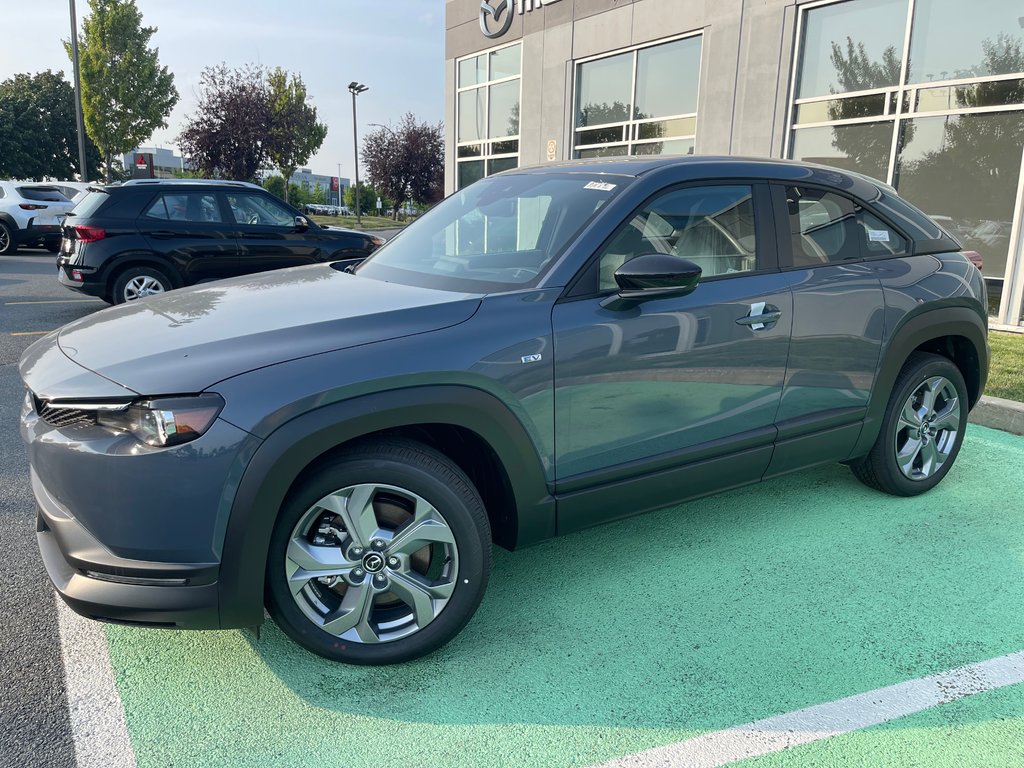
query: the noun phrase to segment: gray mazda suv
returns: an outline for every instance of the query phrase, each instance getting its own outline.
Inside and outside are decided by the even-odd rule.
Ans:
[[[198,629],[256,627],[264,620],[264,606],[294,641],[329,659],[362,664],[397,663],[436,650],[467,624],[486,590],[492,543],[513,550],[568,532],[828,462],[847,463],[857,478],[882,492],[909,496],[930,490],[951,470],[988,372],[984,282],[955,239],[883,184],[848,172],[783,161],[693,157],[609,159],[512,170],[458,191],[361,264],[323,264],[222,281],[101,311],[49,334],[26,351],[19,366],[27,391],[21,420],[38,508],[38,541],[47,571],[62,599],[85,617],[139,625]]]

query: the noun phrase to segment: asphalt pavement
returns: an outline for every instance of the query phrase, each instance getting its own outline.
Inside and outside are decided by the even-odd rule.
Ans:
[[[0,594],[4,595],[0,617],[0,766],[76,766],[65,691],[54,594],[40,560],[34,534],[34,506],[29,485],[27,459],[17,428],[23,392],[16,370],[21,353],[41,334],[107,305],[97,300],[81,299],[57,283],[54,256],[41,250],[24,250],[15,256],[0,256],[0,470]]]

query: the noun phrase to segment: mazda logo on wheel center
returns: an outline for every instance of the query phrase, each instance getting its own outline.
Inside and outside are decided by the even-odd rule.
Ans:
[[[377,553],[368,553],[363,560],[363,566],[366,571],[370,573],[379,573],[384,567],[385,561],[383,556]]]

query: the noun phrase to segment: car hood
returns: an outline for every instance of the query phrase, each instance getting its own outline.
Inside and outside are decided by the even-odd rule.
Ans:
[[[61,351],[75,363],[141,395],[197,393],[222,380],[264,366],[339,349],[431,331],[465,322],[479,307],[481,296],[433,290],[380,281],[341,272],[325,264],[265,273],[172,292],[102,311],[65,326],[56,337]]]

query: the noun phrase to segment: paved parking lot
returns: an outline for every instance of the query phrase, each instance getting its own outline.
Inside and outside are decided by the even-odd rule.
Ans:
[[[1024,439],[972,425],[957,465],[939,489],[916,499],[893,499],[865,489],[842,466],[827,467],[565,537],[516,554],[497,551],[489,590],[472,624],[439,654],[400,667],[368,669],[330,664],[293,646],[271,623],[257,639],[245,632],[169,632],[100,625],[63,613],[59,617],[35,552],[27,469],[14,424],[20,396],[13,364],[32,336],[103,306],[96,302],[33,304],[76,299],[52,278],[52,256],[0,257],[0,444],[3,450],[0,531],[6,613],[0,646],[2,753],[5,765],[72,765],[76,742],[79,766],[463,766],[718,765],[743,754],[768,753],[743,764],[799,766],[1019,766],[1024,760],[1024,685],[1020,652],[1024,649]],[[738,733],[757,750],[729,753]],[[829,708],[822,705],[873,692]]]

